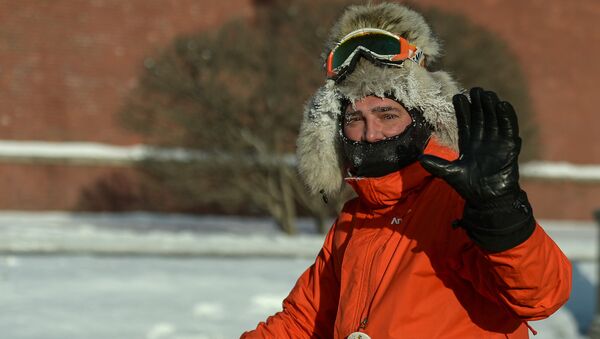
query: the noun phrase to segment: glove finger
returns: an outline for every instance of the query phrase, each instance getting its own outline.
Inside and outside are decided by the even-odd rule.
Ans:
[[[468,98],[464,95],[458,94],[453,97],[453,104],[455,109],[457,122],[459,143],[459,150],[460,154],[464,154],[468,149],[469,142],[470,138],[470,114],[470,104]]]
[[[497,110],[498,119],[499,135],[500,135],[506,138],[515,139],[519,137],[519,129],[517,116],[515,111],[511,104],[507,102],[501,102],[497,105],[498,111]]]
[[[495,92],[487,91],[482,95],[482,104],[484,119],[484,133],[483,137],[488,140],[492,139],[496,139],[498,135],[498,124],[496,108],[499,100]]]
[[[474,142],[481,141],[483,137],[484,127],[483,111],[482,107],[481,98],[484,89],[477,87],[470,89],[471,109],[471,116],[470,120],[471,126],[471,130],[470,135],[472,144]]]
[[[419,161],[424,168],[433,175],[445,179],[455,175],[461,172],[460,167],[453,162],[431,155],[422,155],[419,159]]]

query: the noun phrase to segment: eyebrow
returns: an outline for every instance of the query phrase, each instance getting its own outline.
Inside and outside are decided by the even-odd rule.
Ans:
[[[373,112],[379,113],[393,111],[399,111],[399,109],[395,107],[389,106],[377,106],[370,110]],[[345,113],[345,116],[349,116],[362,115],[363,112],[360,110],[352,110]]]
[[[378,106],[374,108],[370,111],[377,112],[384,112],[395,111],[399,110],[398,108],[390,106]]]

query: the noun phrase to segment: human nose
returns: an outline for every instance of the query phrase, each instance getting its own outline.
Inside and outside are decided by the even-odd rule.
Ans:
[[[370,143],[372,143],[383,140],[386,138],[383,132],[382,126],[375,120],[371,118],[370,122],[368,119],[365,130],[364,140]]]

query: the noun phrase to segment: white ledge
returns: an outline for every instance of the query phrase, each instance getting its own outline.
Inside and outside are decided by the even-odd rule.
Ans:
[[[600,165],[592,164],[593,165],[587,164],[583,165],[564,162],[531,161],[520,166],[520,173],[522,177],[534,179],[557,180],[571,181],[594,182],[600,182]]]
[[[185,162],[194,161],[206,161],[212,157],[201,151],[179,148],[160,148],[144,145],[122,146],[89,142],[57,142],[0,140],[0,161],[6,163],[32,163],[86,165],[115,166],[129,166],[145,160]],[[521,178],[551,181],[600,182],[600,164],[575,164],[564,162],[533,161],[520,165]],[[294,155],[289,154],[280,159],[286,163],[292,165],[296,163]],[[279,159],[271,158],[260,161],[279,161]]]

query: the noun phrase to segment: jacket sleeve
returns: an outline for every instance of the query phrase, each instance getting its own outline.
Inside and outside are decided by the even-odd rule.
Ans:
[[[465,246],[462,256],[462,264],[460,270],[460,274],[472,283],[479,293],[508,307],[511,312],[524,321],[544,319],[549,316],[559,308],[568,300],[571,288],[571,264],[559,248],[537,222],[534,231],[528,239],[515,247],[500,252],[490,253],[471,242]]]
[[[283,302],[283,310],[270,317],[264,322],[259,323],[256,329],[242,334],[241,338],[247,339],[258,338],[333,338],[333,328],[337,311],[339,295],[339,281],[334,268],[332,253],[334,232],[336,225],[334,224],[327,235],[324,244],[313,265],[302,274],[288,296]]]

